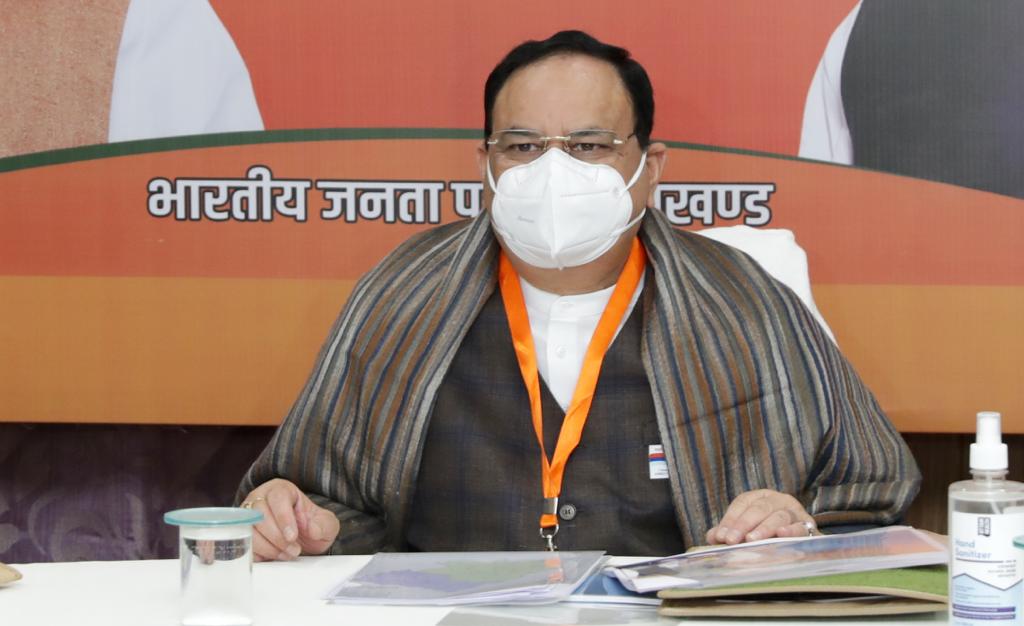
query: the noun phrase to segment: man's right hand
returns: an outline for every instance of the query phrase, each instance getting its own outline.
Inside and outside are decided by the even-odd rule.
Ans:
[[[243,505],[262,512],[265,518],[254,528],[253,548],[256,561],[273,560],[292,560],[301,554],[316,555],[323,554],[332,545],[340,530],[340,523],[332,512],[315,504],[292,482],[282,479],[273,479],[257,487],[245,497]]]

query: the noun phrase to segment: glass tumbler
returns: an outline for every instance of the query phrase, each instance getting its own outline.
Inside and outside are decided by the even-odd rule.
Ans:
[[[252,624],[253,591],[252,586],[252,547],[253,525],[264,519],[262,513],[251,509],[223,507],[208,507],[175,510],[164,514],[164,522],[179,527],[181,606],[181,623],[186,626],[246,626]]]

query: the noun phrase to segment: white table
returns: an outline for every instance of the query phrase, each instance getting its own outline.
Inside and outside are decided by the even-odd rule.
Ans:
[[[255,626],[319,625],[430,626],[443,622],[447,626],[483,624],[489,626],[524,626],[528,624],[570,624],[703,625],[726,626],[731,620],[674,620],[657,617],[652,609],[593,608],[569,603],[540,607],[446,608],[327,605],[320,599],[328,589],[366,563],[368,556],[336,556],[328,557],[304,557],[294,562],[257,563],[254,567]],[[59,563],[15,565],[24,578],[0,589],[0,623],[4,626],[38,625],[43,626],[113,626],[176,625],[180,562],[176,560]],[[799,620],[801,626],[894,626],[898,624],[947,624],[945,612],[889,619]],[[763,621],[735,620],[744,626],[762,623],[778,626],[797,620]]]

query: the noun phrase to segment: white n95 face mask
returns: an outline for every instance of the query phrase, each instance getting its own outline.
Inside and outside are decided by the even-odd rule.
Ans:
[[[608,165],[586,163],[573,158],[560,149],[550,149],[535,161],[505,170],[495,184],[488,160],[487,171],[488,181],[494,193],[491,209],[491,219],[494,230],[501,236],[509,250],[523,261],[535,267],[549,269],[581,266],[595,260],[608,251],[622,234],[636,224],[643,216],[646,209],[631,222],[633,203],[628,191],[638,179],[645,165],[646,151],[630,181],[626,183],[618,171]]]

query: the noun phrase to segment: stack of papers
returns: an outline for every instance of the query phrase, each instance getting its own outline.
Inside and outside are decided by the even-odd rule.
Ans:
[[[948,553],[944,543],[927,533],[908,527],[888,527],[854,533],[770,540],[707,549],[606,570],[631,591],[645,593],[671,588],[706,588],[854,572],[943,564],[948,561]]]
[[[572,603],[614,605],[621,605],[658,606],[662,603],[656,593],[648,593],[642,594],[634,592],[626,588],[613,576],[609,576],[602,572],[597,572],[583,581],[565,601]]]
[[[582,581],[597,570],[602,562],[604,553],[599,551],[568,552],[472,552],[450,553],[379,553],[365,566],[330,592],[326,599],[333,603],[353,603],[448,606],[470,604],[541,604],[557,602],[566,599]]]

